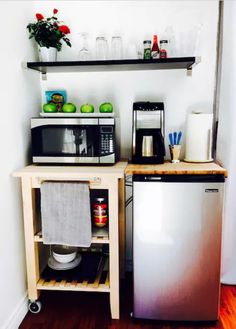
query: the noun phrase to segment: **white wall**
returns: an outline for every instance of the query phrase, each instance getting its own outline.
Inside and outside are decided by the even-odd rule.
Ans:
[[[63,45],[63,51],[59,54],[58,59],[73,60],[78,59],[79,43],[79,32],[87,31],[90,35],[90,49],[94,54],[95,42],[95,37],[101,33],[105,33],[109,41],[114,33],[119,33],[123,36],[125,50],[130,42],[136,42],[142,49],[142,40],[152,37],[156,32],[160,38],[164,35],[164,30],[171,24],[175,33],[177,49],[174,55],[184,54],[189,56],[196,55],[202,56],[202,63],[196,66],[191,77],[186,77],[186,70],[166,71],[112,72],[48,75],[48,80],[42,84],[44,90],[58,88],[67,90],[69,101],[74,102],[78,107],[83,103],[88,102],[93,103],[97,109],[99,104],[108,100],[114,104],[116,113],[120,116],[122,156],[128,158],[131,154],[132,103],[139,100],[164,101],[166,113],[166,133],[171,129],[180,129],[184,128],[186,113],[196,109],[206,112],[212,112],[214,83],[218,5],[218,1],[98,1],[53,1],[35,2],[37,12],[41,12],[45,16],[50,15],[54,7],[58,8],[58,18],[64,21],[71,29],[71,36],[72,48]],[[195,52],[191,44],[187,46],[194,38],[190,34],[194,27],[200,27],[199,40]]]
[[[160,38],[165,37],[165,28],[172,26],[175,38],[175,48],[172,56],[201,56],[202,62],[194,68],[192,77],[188,77],[185,70],[118,72],[110,72],[54,74],[48,75],[48,80],[42,83],[43,96],[45,90],[66,89],[68,96],[68,100],[76,104],[78,108],[85,102],[94,104],[96,109],[105,101],[111,101],[114,105],[115,111],[120,120],[120,134],[121,156],[125,158],[131,158],[132,124],[132,105],[134,101],[163,101],[165,105],[166,129],[166,135],[171,130],[183,130],[183,137],[182,158],[184,154],[184,147],[185,141],[184,128],[187,114],[194,110],[199,110],[207,113],[213,111],[213,101],[216,53],[216,43],[218,12],[218,1],[212,1],[65,1],[48,1],[44,2],[36,1],[35,6],[36,11],[46,16],[51,15],[53,8],[59,9],[58,18],[64,21],[71,29],[71,35],[72,49],[64,45],[61,53],[59,53],[58,60],[77,60],[80,47],[79,32],[88,32],[90,36],[90,49],[93,56],[95,48],[95,37],[104,32],[110,44],[112,35],[118,33],[122,36],[124,43],[124,49],[127,50],[129,44],[135,42],[141,50],[143,40],[152,38],[153,34],[157,33]],[[127,256],[129,265],[132,257],[131,236],[132,202],[127,208]],[[194,48],[194,28],[198,29],[198,37]],[[168,142],[166,137],[167,158],[170,158],[167,146]],[[127,187],[127,197],[132,194]],[[42,99],[45,102],[44,95]]]
[[[28,153],[30,138],[30,131],[29,118],[37,113],[40,100],[40,92],[39,75],[22,69],[21,62],[34,57],[32,46],[28,40],[28,36],[26,30],[26,26],[32,16],[32,4],[27,1],[0,1],[1,23],[5,30],[1,37],[1,49],[0,53],[1,69],[0,79],[1,83],[1,111],[0,130],[1,152],[1,163],[0,178],[1,186],[0,193],[1,215],[0,264],[1,262],[0,281],[0,328],[18,328],[15,321],[20,320],[27,310],[26,303],[26,280],[24,250],[23,229],[21,196],[20,185],[18,179],[12,177],[12,173],[16,170],[21,168],[27,164]]]
[[[235,108],[236,98],[235,92],[236,86],[236,66],[235,62],[236,54],[236,39],[231,37],[236,34],[235,18],[236,20],[236,3],[232,1],[226,1],[224,4],[224,19],[223,46],[222,69],[220,99],[219,124],[218,133],[217,158],[228,171],[228,178],[226,181],[225,206],[224,219],[223,244],[222,280],[222,282],[230,284],[236,284],[236,261],[235,257],[236,243],[236,205],[235,201],[236,189],[236,168],[235,170],[236,158],[235,146],[236,140],[236,128],[235,130],[236,114]]]
[[[25,26],[32,20],[35,12],[50,13],[54,7],[59,9],[59,17],[69,25],[72,31],[71,38],[73,49],[64,47],[58,59],[76,59],[78,52],[78,33],[85,30],[91,34],[91,42],[99,32],[107,32],[109,37],[118,32],[122,34],[125,46],[133,40],[141,45],[143,39],[150,38],[156,32],[160,37],[167,25],[172,25],[176,34],[183,41],[187,31],[193,26],[201,26],[200,40],[196,52],[188,55],[202,55],[202,62],[193,70],[193,77],[187,77],[185,71],[115,72],[105,73],[62,74],[49,76],[47,82],[42,83],[42,89],[62,88],[67,90],[70,101],[79,106],[85,102],[91,102],[96,106],[106,100],[112,101],[121,120],[121,133],[122,153],[123,157],[130,157],[132,102],[139,100],[157,100],[165,102],[167,130],[183,128],[186,117],[186,113],[193,109],[201,109],[206,112],[212,111],[213,99],[216,46],[216,29],[218,5],[216,1],[118,1],[16,1],[0,1],[1,25],[7,27],[7,32],[2,33],[1,66],[1,107],[0,136],[2,150],[1,163],[1,185],[0,196],[2,213],[1,219],[0,259],[2,265],[0,275],[0,328],[13,327],[13,318],[22,315],[25,310],[24,298],[26,293],[22,211],[19,182],[11,176],[13,171],[24,166],[27,162],[27,155],[30,139],[29,118],[39,112],[41,100],[40,95],[39,76],[37,72],[21,70],[21,61],[36,60],[36,54],[33,49],[33,43],[28,40]]]

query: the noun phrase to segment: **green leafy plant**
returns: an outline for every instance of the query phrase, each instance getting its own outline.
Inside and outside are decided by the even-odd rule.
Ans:
[[[37,43],[40,47],[46,47],[48,48],[53,47],[60,51],[62,47],[62,40],[71,48],[71,43],[67,36],[71,32],[68,26],[61,23],[56,16],[59,10],[55,9],[53,11],[53,16],[46,18],[40,13],[36,13],[35,17],[38,20],[34,23],[30,23],[26,26],[29,32],[29,39],[34,38]]]

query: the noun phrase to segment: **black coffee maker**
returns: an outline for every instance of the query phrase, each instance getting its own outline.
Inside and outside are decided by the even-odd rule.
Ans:
[[[132,162],[138,164],[159,164],[164,163],[165,148],[164,141],[164,103],[158,102],[135,102],[133,105],[133,127],[132,148],[133,146]]]

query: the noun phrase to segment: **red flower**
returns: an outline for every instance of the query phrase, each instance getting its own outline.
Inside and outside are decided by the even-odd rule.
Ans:
[[[37,15],[35,15],[38,21],[45,19],[44,18],[44,16],[42,14],[38,13],[35,14]]]
[[[65,25],[62,25],[58,27],[58,30],[62,33],[66,34],[70,33],[70,31],[69,27]]]
[[[53,14],[57,14],[58,13],[58,9],[54,8],[53,10]]]

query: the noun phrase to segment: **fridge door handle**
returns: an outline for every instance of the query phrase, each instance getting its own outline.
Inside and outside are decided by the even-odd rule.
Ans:
[[[161,181],[162,179],[162,177],[155,176],[151,177],[152,176],[148,177],[145,177],[144,180],[147,181]]]
[[[211,151],[212,145],[212,131],[210,128],[208,131],[208,160],[211,160],[212,158],[212,149]]]

